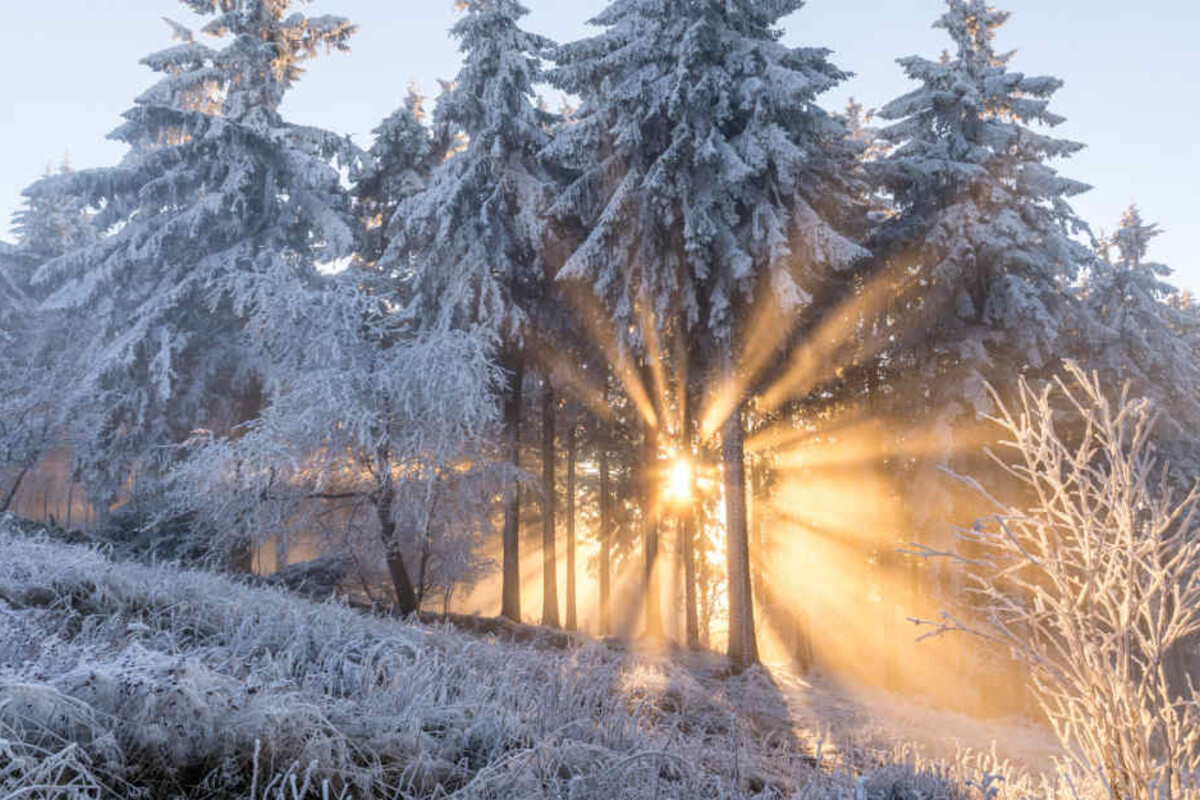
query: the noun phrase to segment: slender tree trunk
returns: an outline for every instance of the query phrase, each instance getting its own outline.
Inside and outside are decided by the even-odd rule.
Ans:
[[[645,635],[650,638],[661,638],[663,631],[657,563],[658,551],[658,526],[655,501],[658,488],[657,472],[658,438],[657,431],[647,426],[644,439],[642,486],[642,496],[644,563],[642,586],[645,612]]]
[[[288,542],[286,531],[278,535],[275,544],[275,571],[277,572],[287,566],[288,560]]]
[[[698,601],[699,625],[702,645],[711,646],[712,636],[712,619],[711,594],[712,586],[707,574],[698,577],[697,587],[699,596]]]
[[[423,606],[427,588],[427,579],[428,565],[432,555],[431,523],[436,512],[437,502],[436,484],[428,483],[426,489],[426,495],[424,521],[421,539],[422,543],[416,588],[418,609]],[[441,480],[439,476],[434,480]],[[447,594],[451,591],[447,587]]]
[[[667,606],[670,610],[672,635],[674,641],[681,644],[686,643],[686,631],[685,610],[686,600],[684,587],[685,573],[683,538],[683,518],[680,514],[672,517],[672,582],[667,591]]]
[[[504,422],[504,436],[511,473],[506,480],[503,536],[502,615],[515,622],[521,622],[520,524],[520,487],[516,477],[520,466],[520,431],[524,369],[524,353],[514,350],[509,365],[510,373],[505,395]]]
[[[696,515],[690,508],[679,520],[684,563],[685,641],[688,648],[698,648],[700,643],[697,607],[697,592],[695,554]]]
[[[0,506],[0,513],[4,513],[8,511],[12,502],[17,495],[21,487],[23,480],[30,471],[30,467],[26,466],[21,468],[16,477],[12,487],[5,497],[3,502]]]
[[[374,499],[374,503],[380,528],[380,536],[385,549],[386,562],[397,598],[397,609],[401,615],[407,616],[418,612],[418,601],[396,538],[396,528],[393,512],[395,490],[390,477],[386,477],[383,485]]]
[[[599,528],[597,536],[599,547],[598,563],[599,599],[599,631],[602,636],[611,635],[610,562],[612,521],[610,489],[609,434],[607,425],[601,421],[598,439],[599,501]]]
[[[744,450],[744,437],[742,414],[739,406],[730,416],[723,426],[722,443],[726,513],[726,534],[729,623],[728,654],[736,671],[742,670],[759,661],[755,633],[749,557]]]
[[[571,411],[567,434],[566,529],[567,533],[566,546],[566,612],[565,625],[567,630],[577,630],[576,563],[575,565],[576,552],[575,523],[577,436],[577,426],[575,412]]]
[[[688,648],[698,648],[700,644],[697,599],[697,582],[695,548],[698,516],[701,502],[697,489],[696,469],[693,465],[689,490],[689,502],[680,515],[678,522],[679,539],[684,563],[684,591],[685,643]],[[695,420],[689,403],[684,415],[683,426],[684,442],[690,451],[695,434]]]
[[[767,616],[771,611],[765,607],[768,595],[765,589],[767,577],[764,571],[764,556],[766,549],[764,534],[762,495],[764,491],[765,480],[760,460],[752,459],[746,467],[749,479],[749,491],[747,496],[748,524],[750,547],[748,552],[753,553],[754,557],[748,559],[751,578],[752,596],[758,598],[760,605],[760,614],[756,619],[756,634],[763,617]]]
[[[431,556],[430,542],[427,537],[423,539],[416,586],[416,603],[418,608],[423,606],[427,588],[427,575],[428,563]]]
[[[560,624],[557,598],[555,510],[556,502],[555,469],[555,410],[556,400],[550,376],[546,375],[544,385],[542,411],[543,435],[542,451],[543,471],[543,524],[542,547],[543,575],[543,625],[556,627]]]

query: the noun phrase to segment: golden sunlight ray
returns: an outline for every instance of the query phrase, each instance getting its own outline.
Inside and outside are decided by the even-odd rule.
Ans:
[[[758,409],[763,413],[770,413],[791,398],[803,396],[832,379],[853,362],[853,355],[847,351],[854,345],[854,332],[861,324],[880,318],[894,298],[895,287],[890,270],[883,270],[861,290],[852,294],[826,315],[817,327],[798,347],[791,357],[783,375],[764,392]],[[857,354],[858,359],[872,358],[893,340],[885,331],[869,338],[863,351]],[[887,320],[886,327],[892,330],[899,330],[894,320]]]
[[[630,357],[620,344],[616,333],[608,323],[609,318],[591,291],[573,286],[565,292],[575,310],[577,319],[581,322],[593,344],[601,351],[612,371],[637,409],[644,423],[651,429],[658,429],[659,421],[653,402]]]

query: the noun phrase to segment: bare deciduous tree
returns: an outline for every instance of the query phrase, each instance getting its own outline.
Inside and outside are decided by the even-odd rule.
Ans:
[[[973,479],[963,478],[996,505],[996,513],[959,533],[966,546],[952,554],[919,547],[920,556],[952,558],[968,572],[969,610],[960,616],[945,612],[930,635],[963,630],[1003,646],[1027,671],[1030,688],[1076,764],[1103,783],[1110,797],[1143,799],[1200,797],[1200,710],[1191,676],[1178,669],[1182,647],[1200,627],[1200,487],[1181,493],[1156,454],[1151,435],[1154,419],[1152,403],[1123,394],[1115,406],[1105,397],[1099,378],[1070,363],[1067,377],[1038,390],[1022,380],[1015,401],[993,418],[1006,432],[1012,459],[992,456],[1023,490],[1022,507],[998,500]]]

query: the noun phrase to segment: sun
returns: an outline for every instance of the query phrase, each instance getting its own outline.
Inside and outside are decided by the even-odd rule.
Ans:
[[[680,506],[690,503],[692,499],[694,482],[693,477],[694,470],[691,461],[688,457],[680,455],[675,457],[670,463],[665,479],[664,494],[665,498],[670,504]]]

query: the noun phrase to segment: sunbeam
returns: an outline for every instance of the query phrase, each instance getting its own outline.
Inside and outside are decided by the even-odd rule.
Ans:
[[[659,420],[654,403],[630,355],[622,345],[610,322],[610,318],[593,294],[585,288],[571,287],[565,293],[575,312],[575,316],[586,331],[592,344],[599,348],[613,373],[638,411],[643,422],[652,429],[658,428]]]
[[[705,405],[700,415],[700,433],[702,441],[708,441],[719,429],[745,395],[748,388],[756,382],[764,369],[790,336],[798,321],[798,315],[785,313],[773,291],[762,292],[749,316],[749,325],[744,335],[736,372],[721,376],[708,394]]]
[[[566,356],[563,350],[555,347],[536,336],[530,336],[526,342],[526,350],[536,363],[541,365],[554,376],[559,386],[574,400],[582,404],[593,414],[605,422],[612,422],[615,417],[613,409],[606,397],[603,387],[594,376],[586,372],[586,366],[580,366]]]
[[[807,335],[791,355],[781,376],[763,391],[758,408],[761,413],[770,413],[790,399],[804,396],[839,376],[844,369],[874,357],[896,341],[912,321],[893,316],[888,310],[895,307],[898,276],[891,269],[884,269],[874,276],[859,290],[852,293],[825,315],[813,331]],[[878,329],[856,339],[855,333],[871,327]]]

